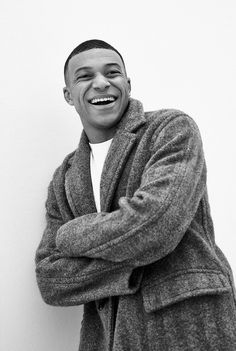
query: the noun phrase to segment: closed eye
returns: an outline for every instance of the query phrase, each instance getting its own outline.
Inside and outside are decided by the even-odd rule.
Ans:
[[[85,80],[88,80],[92,78],[92,75],[90,74],[82,74],[78,76],[75,80],[76,81],[78,81],[83,80],[81,81]]]
[[[88,74],[85,74],[80,76],[79,75],[78,79],[84,79],[89,78],[92,76]]]
[[[120,73],[120,71],[114,70],[107,72],[107,76],[113,76],[121,74]]]

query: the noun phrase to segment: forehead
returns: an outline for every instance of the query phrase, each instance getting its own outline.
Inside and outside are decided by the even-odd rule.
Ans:
[[[72,57],[70,61],[69,60],[68,70],[70,75],[80,68],[87,67],[89,67],[93,69],[99,68],[112,63],[117,64],[122,68],[124,69],[124,67],[122,61],[120,57],[115,51],[107,49],[98,49],[94,48],[96,49],[91,49],[80,53]]]

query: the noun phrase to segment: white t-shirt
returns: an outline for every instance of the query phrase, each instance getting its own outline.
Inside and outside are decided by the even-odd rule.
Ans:
[[[96,207],[98,212],[102,211],[101,210],[100,201],[100,184],[102,171],[105,159],[107,155],[112,139],[109,140],[101,143],[99,143],[93,144],[89,143],[91,149],[90,158],[90,166],[92,183]]]

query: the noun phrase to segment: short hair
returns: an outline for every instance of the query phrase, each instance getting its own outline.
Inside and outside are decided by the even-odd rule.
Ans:
[[[64,65],[64,78],[66,83],[66,76],[70,59],[74,56],[80,53],[88,50],[97,48],[100,49],[106,49],[115,51],[120,57],[124,66],[125,72],[126,72],[125,64],[122,56],[119,52],[119,51],[114,48],[113,46],[106,42],[102,40],[96,39],[92,39],[83,42],[76,47],[75,47],[66,60],[65,64]]]

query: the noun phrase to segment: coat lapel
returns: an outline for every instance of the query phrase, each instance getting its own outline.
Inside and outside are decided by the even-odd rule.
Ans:
[[[129,155],[136,140],[135,134],[129,133],[124,131],[113,140],[108,152],[103,168],[101,179],[100,188],[100,193],[101,211],[105,212],[109,211],[113,196],[115,190],[120,176],[124,167],[126,161]]]
[[[66,190],[68,201],[73,212],[75,217],[89,213],[96,212],[96,207],[93,194],[93,190],[92,186],[90,168],[90,148],[87,137],[83,130],[81,137],[80,142],[75,154],[71,167],[67,173],[66,178]]]
[[[128,157],[136,141],[136,130],[145,123],[145,119],[142,105],[138,100],[130,99],[129,105],[123,117],[117,126],[117,129],[110,147],[104,164],[101,178],[100,191],[101,211],[108,212],[111,205],[114,193]],[[68,201],[75,217],[86,214],[96,212],[96,207],[94,199],[93,192],[90,169],[90,146],[85,131],[83,131],[81,137],[78,149],[76,150],[72,164],[66,175],[66,192]]]
[[[117,187],[119,180],[131,151],[136,142],[136,131],[139,127],[145,123],[144,114],[142,105],[138,100],[130,99],[129,107],[119,123],[111,145],[110,147],[104,164],[101,178],[100,191],[101,211],[109,212],[110,207],[112,203],[113,196]]]

